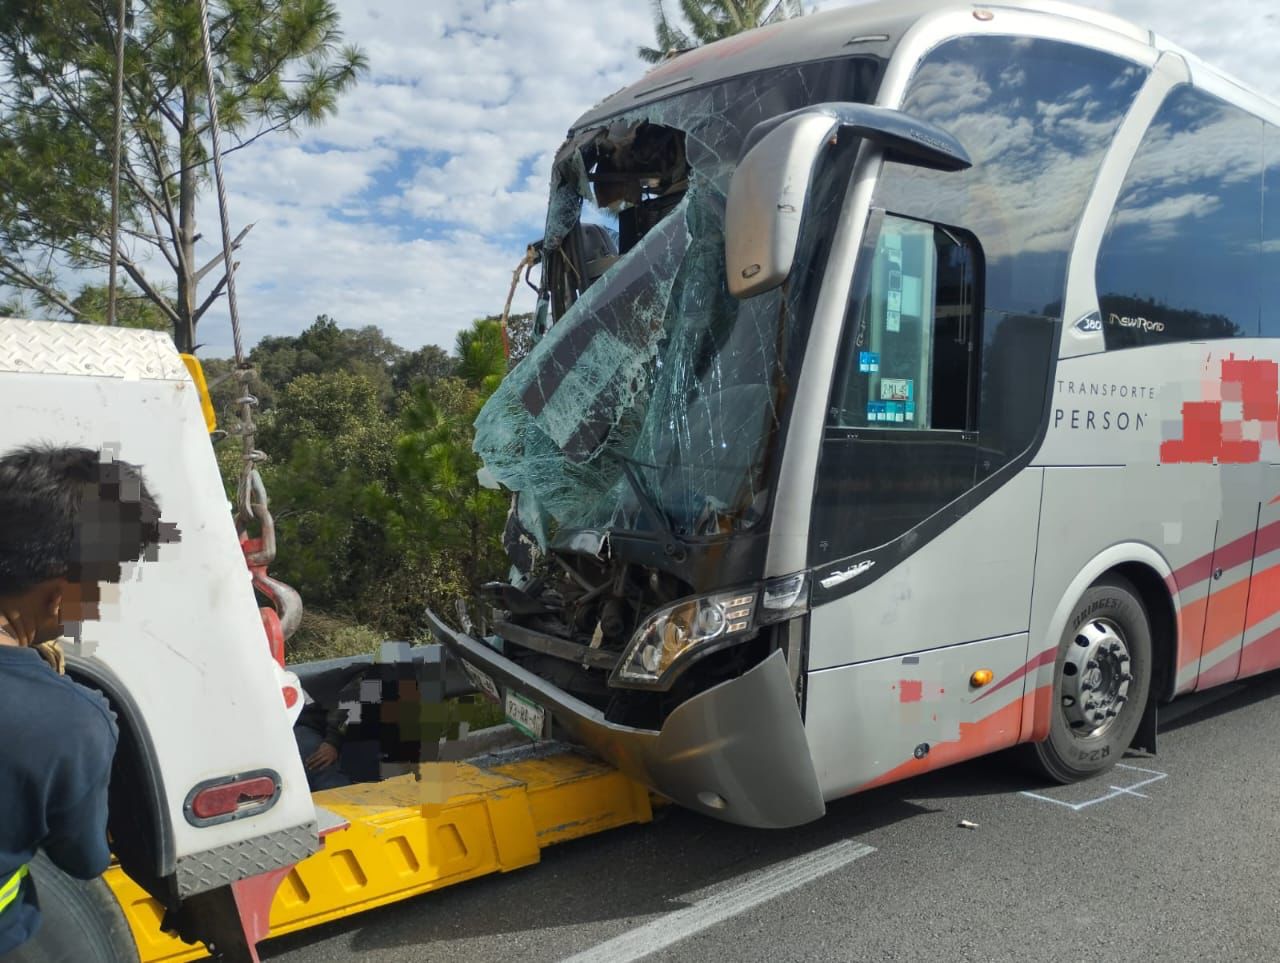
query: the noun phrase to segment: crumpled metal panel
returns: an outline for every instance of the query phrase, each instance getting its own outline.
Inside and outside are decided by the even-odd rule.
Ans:
[[[179,898],[186,898],[249,877],[294,864],[316,852],[320,847],[317,824],[312,822],[300,826],[240,841],[177,859],[176,880]]]
[[[82,324],[14,319],[0,319],[0,372],[118,378],[128,380],[155,380],[186,381],[189,376],[168,335],[160,332]]]
[[[625,773],[686,808],[720,820],[758,828],[786,828],[809,822],[825,814],[825,804],[783,652],[778,650],[739,677],[709,688],[676,707],[658,732],[610,723],[603,714],[500,654],[481,641],[447,627],[433,612],[427,612],[432,631],[459,659],[482,670],[505,691],[514,691],[549,709],[574,738]]]

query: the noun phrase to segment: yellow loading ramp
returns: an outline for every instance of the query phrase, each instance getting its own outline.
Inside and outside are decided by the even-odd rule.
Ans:
[[[498,754],[467,762],[422,764],[419,774],[314,793],[316,805],[348,823],[325,836],[322,849],[290,870],[276,893],[270,916],[270,937],[291,933],[491,873],[506,872],[537,863],[544,847],[653,818],[648,790],[607,765],[563,745],[551,744],[512,754]],[[162,907],[114,864],[105,877],[124,911],[133,932],[142,963],[205,959],[206,952],[161,931]]]

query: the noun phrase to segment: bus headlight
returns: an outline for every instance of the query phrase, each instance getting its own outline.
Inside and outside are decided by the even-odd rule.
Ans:
[[[684,600],[653,612],[635,633],[610,677],[610,686],[664,689],[663,680],[671,667],[681,656],[704,645],[748,633],[753,628],[757,594],[753,588]]]

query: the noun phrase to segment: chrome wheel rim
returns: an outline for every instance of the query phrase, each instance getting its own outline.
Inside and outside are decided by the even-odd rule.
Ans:
[[[1074,736],[1084,738],[1103,734],[1115,723],[1128,699],[1128,690],[1133,677],[1130,653],[1123,631],[1113,622],[1105,619],[1095,619],[1084,624],[1077,632],[1066,654],[1063,665],[1061,706],[1068,725]]]

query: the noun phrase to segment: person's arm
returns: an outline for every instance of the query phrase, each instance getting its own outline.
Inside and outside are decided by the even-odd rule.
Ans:
[[[95,700],[102,703],[83,715],[70,728],[76,735],[61,747],[65,753],[54,763],[46,815],[47,835],[40,845],[54,863],[71,876],[86,880],[96,878],[107,869],[111,856],[107,841],[108,789],[118,738],[118,730],[112,714],[101,696],[94,693]]]
[[[323,741],[328,743],[336,749],[341,749],[345,736],[347,713],[346,709],[339,707],[333,709],[326,715]]]
[[[100,876],[108,867],[111,856],[107,843],[108,789],[110,770],[109,756],[99,778],[93,781],[81,797],[68,805],[52,809],[48,815],[49,835],[42,843],[42,847],[53,862],[65,872],[74,877],[87,880]]]

